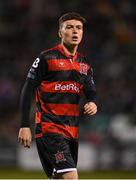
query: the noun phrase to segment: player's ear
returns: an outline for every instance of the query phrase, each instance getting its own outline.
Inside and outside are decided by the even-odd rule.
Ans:
[[[59,28],[58,34],[61,39],[62,37],[62,35],[60,30]]]

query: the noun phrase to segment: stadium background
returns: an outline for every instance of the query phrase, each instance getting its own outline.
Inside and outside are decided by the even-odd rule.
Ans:
[[[19,95],[27,73],[31,64],[40,51],[51,47],[59,41],[57,36],[58,26],[58,18],[64,13],[70,11],[75,11],[81,13],[87,20],[83,42],[80,47],[81,51],[89,57],[94,69],[94,78],[97,85],[98,103],[98,114],[92,118],[85,117],[81,117],[80,139],[82,160],[79,166],[80,171],[87,171],[80,174],[80,178],[136,178],[136,106],[136,62],[135,58],[136,52],[136,23],[135,25],[136,14],[135,10],[136,4],[136,0],[75,0],[71,1],[53,0],[5,0],[0,2],[0,178],[45,178],[44,174],[36,167],[32,166],[38,163],[30,160],[35,159],[30,152],[29,159],[20,160],[24,152],[17,143],[17,137],[20,117],[19,112]],[[33,128],[33,113],[31,113],[32,126]]]

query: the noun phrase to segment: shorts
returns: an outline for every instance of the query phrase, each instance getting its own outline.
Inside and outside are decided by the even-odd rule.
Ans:
[[[76,171],[77,169],[76,170],[78,155],[78,141],[64,138],[62,135],[56,134],[47,134],[49,135],[45,135],[39,138],[36,138],[36,143],[39,156],[44,170],[48,177],[52,177],[55,173],[60,173],[72,171]]]

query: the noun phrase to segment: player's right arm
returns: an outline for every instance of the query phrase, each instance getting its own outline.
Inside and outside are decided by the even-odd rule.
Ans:
[[[21,126],[19,130],[18,139],[19,143],[25,147],[30,147],[32,139],[32,135],[30,127],[30,122],[29,118],[31,106],[31,101],[32,97],[34,94],[36,89],[40,83],[42,79],[43,71],[44,69],[45,71],[45,65],[46,65],[43,60],[45,60],[44,59],[43,55],[40,55],[40,57],[36,59],[32,65],[31,69],[30,69],[28,74],[27,77],[26,81],[23,87],[21,94],[20,102],[21,120]]]
[[[35,86],[30,82],[32,81],[26,81],[23,87],[21,94],[20,106],[21,114],[21,126],[19,131],[18,138],[19,143],[25,147],[28,147],[29,149],[32,139],[32,133],[31,133],[29,117],[31,105],[31,99],[35,90]]]

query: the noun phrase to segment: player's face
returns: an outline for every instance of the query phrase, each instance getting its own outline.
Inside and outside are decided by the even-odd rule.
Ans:
[[[64,43],[70,46],[79,46],[77,45],[81,42],[83,34],[83,25],[81,21],[77,20],[68,20],[64,22],[63,22],[61,27],[60,29],[59,36],[61,37],[62,43]]]

